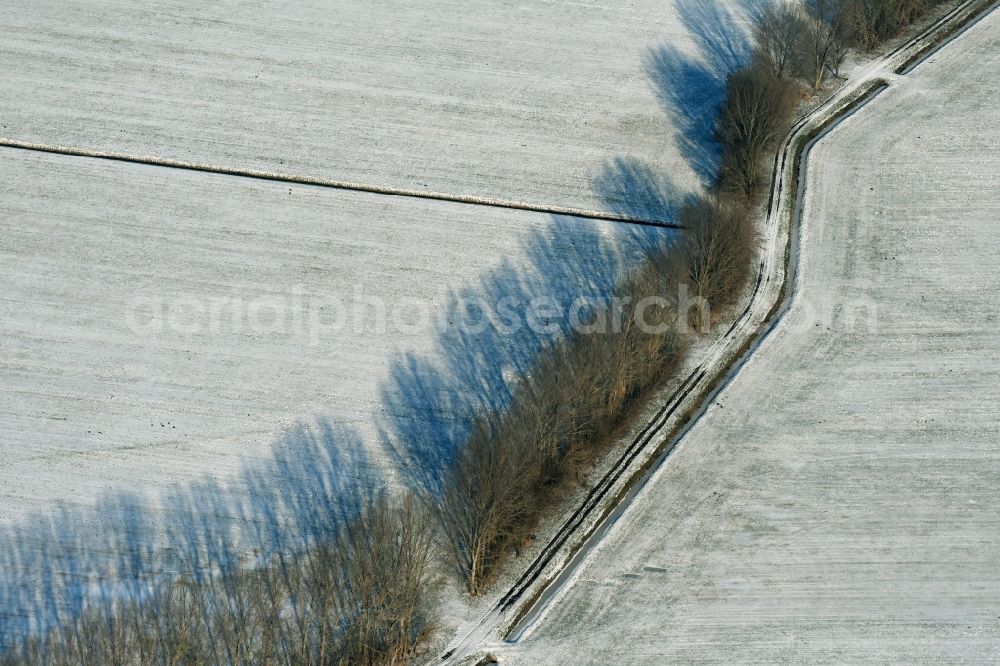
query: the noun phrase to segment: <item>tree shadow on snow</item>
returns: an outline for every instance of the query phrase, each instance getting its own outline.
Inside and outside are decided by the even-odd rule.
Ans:
[[[509,404],[515,379],[529,371],[540,349],[571,330],[575,304],[583,304],[578,313],[608,301],[620,277],[641,258],[671,242],[674,231],[659,228],[603,223],[552,215],[549,225],[534,233],[527,242],[526,265],[515,265],[507,260],[480,279],[479,283],[449,295],[449,316],[437,332],[434,352],[426,357],[407,352],[393,360],[388,381],[381,388],[380,438],[410,489],[433,495],[441,492],[445,472],[467,438],[474,415],[502,409]],[[617,161],[606,166],[594,187],[618,200],[620,191],[643,191],[644,197],[633,199],[635,206],[622,212],[649,214],[657,219],[672,220],[679,196],[675,187],[635,162]],[[482,316],[484,310],[493,314],[485,320]]]
[[[718,171],[720,154],[714,135],[715,118],[723,100],[727,76],[746,63],[750,56],[749,35],[734,13],[719,2],[700,0],[677,0],[676,6],[680,20],[696,41],[698,53],[690,54],[669,43],[650,48],[645,57],[645,69],[665,112],[676,128],[676,142],[682,155],[707,188],[713,185]],[[741,8],[751,17],[764,4],[763,0],[746,1]]]
[[[108,492],[90,508],[62,505],[0,529],[0,652],[25,636],[77,617],[88,606],[107,604],[123,595],[142,599],[165,579],[181,575],[198,581],[260,558],[299,551],[313,541],[331,535],[376,492],[366,451],[354,431],[321,420],[295,425],[273,443],[265,459],[245,461],[239,474],[224,484],[211,476],[161,493],[156,507],[148,499],[128,492]]]
[[[155,508],[140,496],[119,492],[104,495],[93,508],[62,506],[0,529],[0,649],[27,634],[79,614],[87,605],[124,594],[142,596],[164,575],[202,576],[236,567],[243,559],[292,552],[336,531],[374,491],[375,474],[357,432],[322,421],[295,426],[274,443],[267,459],[248,461],[236,478],[225,482],[210,477],[164,492]],[[503,261],[475,283],[449,294],[449,316],[441,318],[432,355],[402,354],[392,361],[388,379],[381,386],[382,409],[377,425],[382,442],[407,486],[432,495],[441,491],[442,474],[466,440],[474,415],[508,405],[516,378],[529,370],[540,349],[571,330],[570,306],[579,300],[592,306],[606,302],[620,277],[643,256],[671,244],[675,233],[669,230],[554,216],[528,238],[524,262]],[[692,57],[670,44],[650,49],[644,65],[664,110],[675,124],[682,155],[707,185],[715,176],[719,157],[712,130],[728,74],[748,59],[747,36],[720,2],[677,0],[679,18],[695,37],[700,51]],[[592,186],[608,210],[628,216],[670,222],[689,193],[680,192],[667,175],[636,159],[623,157],[604,163]],[[480,325],[486,310],[492,316],[487,326]]]

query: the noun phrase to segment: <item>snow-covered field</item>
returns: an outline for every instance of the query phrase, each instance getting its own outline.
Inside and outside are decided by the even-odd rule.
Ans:
[[[55,156],[13,152],[4,154],[5,176],[0,187],[3,268],[0,415],[5,436],[0,443],[0,515],[5,555],[24,559],[39,548],[34,532],[57,500],[75,505],[70,533],[121,530],[119,511],[107,511],[125,492],[143,511],[176,510],[179,494],[220,520],[244,515],[252,521],[303,508],[286,502],[290,493],[319,504],[327,494],[350,502],[349,479],[378,487],[395,483],[397,462],[387,441],[409,441],[419,433],[433,433],[444,449],[474,403],[496,398],[504,370],[527,360],[534,334],[526,326],[506,337],[478,330],[478,314],[464,315],[451,298],[466,293],[492,304],[507,297],[516,314],[536,295],[601,294],[648,231],[626,231],[601,223],[450,203],[418,201]],[[27,575],[20,565],[1,570],[19,580]],[[76,510],[101,500],[93,515]],[[104,550],[100,540],[80,548]],[[252,486],[269,486],[266,498]],[[139,522],[155,523],[152,512]]]
[[[828,135],[811,153],[797,297],[789,314],[680,446],[580,571],[577,580],[519,646],[497,649],[503,661],[522,663],[927,663],[987,663],[1000,657],[1000,340],[1000,179],[1000,99],[993,74],[1000,66],[1000,13],[995,12]]]
[[[66,583],[147,576],[158,567],[157,543],[174,558],[219,548],[219,544],[282,546],[281,520],[316,528],[316,499],[396,483],[402,470],[391,442],[427,436],[446,445],[458,437],[470,408],[497,397],[511,368],[524,363],[538,339],[523,326],[516,335],[463,332],[448,305],[458,293],[494,303],[513,297],[523,320],[531,296],[599,295],[653,232],[577,219],[279,184],[0,148],[0,488],[0,639],[23,626],[12,618],[44,619],[67,601]],[[450,2],[69,2],[4,2],[0,54],[5,79],[0,104],[0,137],[420,189],[663,217],[713,169],[709,121],[726,71],[742,58],[743,2],[538,3]]]
[[[496,197],[586,208],[609,205],[592,184],[606,161],[626,157],[644,161],[685,187],[693,186],[705,168],[704,142],[720,77],[739,57],[745,0],[643,0],[631,3],[554,0],[530,3],[453,0],[366,2],[362,0],[228,1],[35,0],[23,3],[6,0],[0,30],[0,61],[5,73],[4,94],[0,100],[0,136],[357,181],[380,185]]]

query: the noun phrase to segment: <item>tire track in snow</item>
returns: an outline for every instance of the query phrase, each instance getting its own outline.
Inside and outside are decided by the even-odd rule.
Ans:
[[[488,644],[494,633],[508,627],[506,642],[517,643],[526,636],[570,582],[590,551],[599,543],[686,434],[713,403],[717,395],[730,383],[783,319],[794,299],[797,273],[798,229],[806,186],[804,177],[809,152],[824,136],[891,86],[887,80],[898,56],[917,47],[919,53],[930,50],[916,65],[948,44],[1000,5],[997,1],[983,11],[984,0],[967,0],[944,14],[916,36],[893,49],[861,73],[856,84],[844,88],[793,125],[774,161],[766,227],[773,243],[778,239],[784,194],[793,197],[789,233],[783,255],[784,280],[777,299],[757,327],[748,332],[743,330],[755,311],[766,304],[756,302],[762,287],[770,282],[779,266],[761,263],[750,303],[710,352],[709,360],[696,368],[651,419],[514,584],[468,634],[456,641],[440,660],[456,664]],[[511,620],[503,617],[539,579],[570,538],[600,507],[601,499],[607,497],[615,483],[657,435],[669,435],[659,451],[652,453],[652,461],[640,468],[619,492],[620,496],[594,523],[585,537]],[[706,378],[709,368],[723,361],[715,382],[709,381],[691,409],[690,417],[673,434],[662,431],[684,401]],[[794,181],[788,190],[784,183],[790,156]],[[747,340],[726,365],[727,352],[742,339]],[[939,32],[961,15],[964,19],[960,27]],[[810,122],[828,115],[813,128]],[[922,42],[933,37],[930,47]]]

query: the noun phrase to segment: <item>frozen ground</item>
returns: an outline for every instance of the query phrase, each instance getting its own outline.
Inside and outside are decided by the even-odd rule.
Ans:
[[[503,660],[520,663],[859,663],[983,663],[1000,659],[1000,428],[996,414],[1000,393],[1000,264],[1000,187],[1000,100],[992,73],[1000,66],[1000,15],[996,12],[823,139],[810,157],[800,284],[789,315],[695,428],[583,568],[574,584],[519,646],[498,650]]]
[[[453,293],[489,301],[601,294],[649,235],[644,231],[564,218],[315,189],[0,149],[0,428],[0,639],[68,603],[81,603],[79,582],[143,578],[175,559],[199,557],[228,543],[283,547],[292,520],[299,536],[319,528],[318,499],[342,496],[345,509],[359,491],[396,483],[400,467],[392,441],[440,441],[442,452],[459,440],[469,409],[500,398],[510,370],[524,364],[538,341],[536,335],[466,335],[446,316],[439,328],[408,319],[415,304],[438,320]],[[365,182],[669,218],[678,198],[714,170],[709,123],[726,72],[741,60],[745,2],[533,3],[191,2],[1,1],[0,64],[5,74],[0,137]],[[384,302],[390,324],[382,328],[365,306]],[[153,544],[170,545],[162,558]]]
[[[576,289],[596,294],[623,264],[631,235],[602,223],[446,203],[425,202],[46,155],[5,152],[5,177],[0,187],[4,293],[0,297],[3,388],[0,392],[4,437],[0,445],[4,498],[0,520],[43,507],[54,496],[89,495],[122,482],[143,487],[229,468],[297,420],[323,418],[350,429],[365,443],[377,442],[381,391],[402,390],[393,363],[434,355],[442,341],[463,335],[461,311],[450,307],[449,294],[465,290],[492,300],[494,290],[517,298]],[[566,277],[562,272],[590,261],[591,277]],[[500,341],[494,341],[497,365],[504,365]],[[399,406],[416,396],[399,396],[393,402]],[[473,328],[465,344],[478,341]]]
[[[534,296],[600,295],[653,231],[528,213],[354,193],[15,151],[4,153],[5,177],[0,185],[0,250],[4,287],[0,300],[0,424],[0,533],[4,563],[0,580],[21,588],[41,565],[64,572],[60,555],[89,557],[121,547],[146,549],[165,510],[167,528],[190,524],[166,543],[205,538],[207,520],[225,542],[264,547],[258,533],[308,520],[332,499],[348,508],[358,492],[396,483],[397,457],[409,457],[389,444],[431,438],[445,454],[474,406],[502,398],[504,372],[524,365],[538,340],[526,325],[507,337],[477,330],[478,315],[463,316],[452,300],[465,294],[492,304],[505,297],[519,318]],[[55,502],[65,503],[70,515],[50,524]],[[0,607],[9,612],[24,604],[0,595]],[[127,533],[133,523],[144,526],[142,535]],[[94,566],[122,569],[119,562]]]
[[[557,0],[530,3],[452,0],[370,3],[362,0],[228,1],[167,0],[150,4],[123,0],[39,0],[28,2],[2,1],[4,21],[0,29],[0,65],[7,75],[0,110],[0,136],[357,181],[379,185],[496,197],[589,209],[633,205],[627,191],[605,197],[591,186],[605,162],[623,157],[644,161],[687,189],[709,170],[705,141],[720,78],[741,57],[740,38],[747,0],[644,0],[627,4]]]

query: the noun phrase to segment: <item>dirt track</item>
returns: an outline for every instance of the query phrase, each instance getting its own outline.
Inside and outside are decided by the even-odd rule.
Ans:
[[[679,448],[580,568],[567,591],[517,647],[494,646],[507,661],[556,663],[571,658],[582,663],[713,662],[858,662],[991,661],[1000,649],[999,526],[995,510],[1000,469],[996,421],[998,344],[996,320],[997,300],[997,211],[996,175],[1000,161],[988,129],[1000,126],[995,88],[983,72],[996,70],[996,12],[948,48],[940,51],[817,145],[808,166],[799,286],[787,317],[689,432]]]
[[[744,312],[713,348],[708,361],[697,367],[630,445],[619,460],[594,488],[529,568],[471,632],[450,648],[445,657],[448,662],[458,662],[483,644],[489,644],[494,631],[509,632],[509,640],[518,642],[573,580],[592,549],[597,546],[674,448],[783,319],[794,300],[798,266],[798,228],[807,189],[805,157],[818,141],[888,87],[879,77],[891,78],[902,61],[910,72],[918,62],[913,53],[924,59],[986,16],[979,1],[957,6],[906,43],[892,49],[886,56],[854,73],[850,82],[822,107],[801,120],[792,131],[775,164],[776,174],[767,224],[768,240],[760,278]],[[793,239],[787,242],[788,230],[781,225],[783,216],[792,216]],[[692,409],[698,410],[678,426],[677,415]],[[789,250],[783,256],[775,249],[788,242]],[[658,451],[652,461],[643,449]],[[790,269],[787,291],[784,275]],[[722,367],[724,378],[714,376]],[[741,358],[734,360],[734,349]]]

